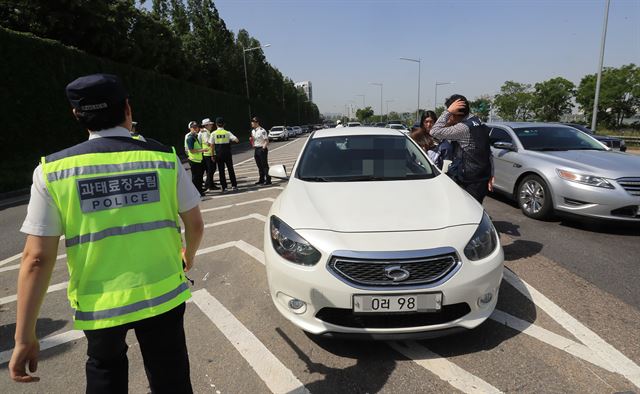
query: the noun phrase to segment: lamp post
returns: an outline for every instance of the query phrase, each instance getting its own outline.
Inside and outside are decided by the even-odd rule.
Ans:
[[[597,115],[599,95],[604,54],[607,28],[610,0],[607,0],[605,7],[605,14],[604,18],[602,35],[601,39],[600,58],[598,72],[597,77],[593,111],[592,117],[591,130],[595,132],[596,131]]]
[[[436,81],[435,85],[435,89],[434,106],[434,111],[437,107],[437,96],[438,86],[446,85],[456,83],[452,81],[448,82],[440,82]]]
[[[249,89],[247,71],[246,61],[246,57],[245,53],[249,51],[251,51],[263,48],[270,47],[271,45],[272,44],[267,44],[263,46],[259,46],[245,49],[243,45],[241,43],[241,45],[243,52],[243,59],[244,69],[246,88],[248,104],[249,112],[249,118],[250,120],[252,115],[251,110],[250,100]]]
[[[383,83],[381,82],[369,82],[369,84],[377,86],[379,86],[381,90],[380,93],[380,120],[382,123],[383,109],[383,105],[382,107],[383,101]]]
[[[420,106],[420,94],[421,72],[421,59],[416,59],[401,57],[400,60],[403,60],[418,63],[418,90],[417,101],[418,101],[416,113],[416,122],[419,122],[420,118],[419,112]]]

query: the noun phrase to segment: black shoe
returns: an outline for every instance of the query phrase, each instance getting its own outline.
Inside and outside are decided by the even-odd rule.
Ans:
[[[214,186],[210,187],[211,190],[219,190],[220,188],[220,187],[216,185],[212,185]]]
[[[264,183],[263,181],[258,181],[253,184],[255,185],[260,185]]]
[[[266,181],[268,182],[264,182],[263,185],[272,185],[272,182],[270,181]]]
[[[233,186],[232,189],[234,191],[238,191],[238,187],[237,186]]]
[[[206,195],[207,194],[203,192],[201,193],[200,194],[201,197],[205,197]]]

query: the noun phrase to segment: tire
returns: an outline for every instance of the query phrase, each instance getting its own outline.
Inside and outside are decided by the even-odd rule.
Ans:
[[[549,217],[553,210],[553,205],[550,190],[545,181],[540,177],[536,175],[528,175],[519,183],[517,191],[517,199],[518,205],[525,216],[535,219],[541,220]]]

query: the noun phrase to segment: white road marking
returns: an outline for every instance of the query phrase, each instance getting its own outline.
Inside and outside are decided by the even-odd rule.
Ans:
[[[455,388],[465,393],[501,393],[501,391],[485,381],[461,368],[446,359],[413,341],[409,341],[402,343],[388,343],[392,348],[402,354],[448,383]]]
[[[254,200],[238,203],[216,207],[215,208],[201,209],[201,213],[203,213],[215,211],[219,210],[228,209],[235,206],[242,206],[250,204],[258,203],[263,202],[272,202],[275,200],[272,198],[263,198],[261,199]],[[0,269],[0,272],[2,272],[2,269]]]
[[[79,330],[71,330],[59,334],[44,338],[39,341],[40,345],[40,351],[41,351],[75,340],[80,339],[84,337],[83,331]],[[6,363],[10,360],[13,349],[9,349],[0,353],[0,364]]]
[[[272,186],[270,187],[263,187],[259,188],[256,190],[250,190],[244,191],[241,193],[233,193],[233,192],[225,194],[213,196],[207,196],[207,198],[203,201],[208,201],[210,200],[224,198],[233,197],[237,196],[241,194],[253,193],[274,190],[284,190],[284,187],[280,186]]]
[[[22,255],[22,252],[15,255],[4,259],[5,260],[0,261],[0,266],[2,266],[14,261],[20,259]]]
[[[16,264],[16,265],[7,266],[7,267],[0,268],[0,273],[3,272],[18,269],[20,268],[20,264]],[[61,254],[63,255],[59,255],[56,257],[56,261],[59,260],[66,258],[67,255],[65,254]],[[21,256],[20,254],[17,259],[14,260],[18,260]],[[11,257],[13,258],[17,257],[15,256]]]
[[[47,290],[47,294],[51,292],[56,291],[67,288],[69,282],[67,281],[68,282],[63,282],[49,286]],[[3,305],[11,302],[15,302],[17,299],[17,294],[0,298],[0,305]]]
[[[264,344],[250,331],[228,310],[214,297],[202,288],[192,294],[193,301],[201,310],[218,328],[222,333],[250,365],[262,380],[273,393],[309,393],[304,386],[286,366],[266,348]]]
[[[584,345],[552,332],[534,324],[520,319],[500,310],[495,310],[490,318],[513,329],[528,335],[560,350],[568,353],[576,357],[584,360],[613,373],[617,373],[617,370],[607,362],[598,357],[591,349]]]
[[[512,271],[505,269],[504,274],[504,279],[562,326],[596,354],[600,358],[615,368],[616,372],[622,375],[636,386],[640,388],[640,367],[581,323],[533,287],[515,275]]]
[[[265,260],[263,251],[248,243],[242,240],[240,240],[235,242],[235,246],[239,249],[255,259],[262,264],[265,265]]]

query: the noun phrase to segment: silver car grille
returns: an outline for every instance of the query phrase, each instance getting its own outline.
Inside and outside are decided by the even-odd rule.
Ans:
[[[621,186],[630,194],[636,196],[640,196],[640,177],[628,177],[626,178],[620,178],[616,180],[620,186]]]
[[[366,260],[338,257],[333,257],[328,265],[330,271],[348,283],[358,286],[375,287],[410,286],[432,284],[441,280],[454,271],[460,261],[455,253],[417,258],[394,260],[390,259],[378,260]],[[385,269],[393,268],[405,271],[409,274],[407,278],[399,281],[385,274]]]

